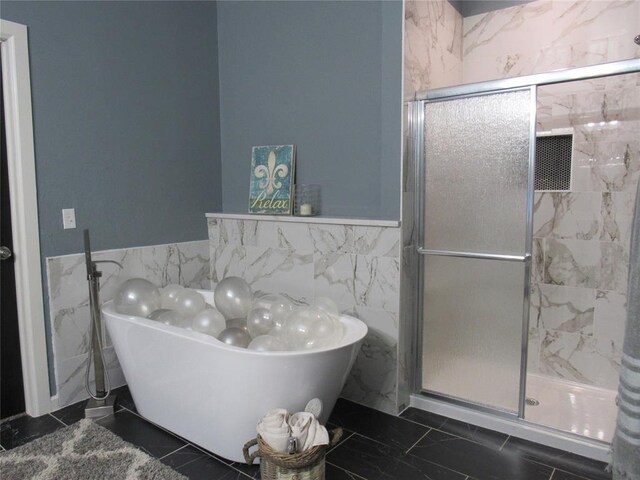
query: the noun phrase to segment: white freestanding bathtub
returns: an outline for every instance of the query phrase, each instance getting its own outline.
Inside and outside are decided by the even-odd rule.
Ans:
[[[292,412],[302,411],[309,400],[319,398],[324,406],[320,421],[324,424],[334,406],[354,362],[367,329],[363,321],[347,316],[340,316],[346,333],[338,346],[326,349],[286,352],[260,352],[229,346],[210,336],[159,323],[145,318],[123,315],[115,312],[111,302],[106,302],[102,308],[103,316],[138,412],[147,419],[222,457],[235,461],[243,461],[242,448],[245,443],[256,436],[256,423],[269,409],[284,408]],[[209,303],[213,304],[213,292],[199,291]]]

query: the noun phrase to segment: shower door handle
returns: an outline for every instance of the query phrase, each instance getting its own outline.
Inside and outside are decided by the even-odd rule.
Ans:
[[[442,256],[466,258],[489,260],[516,261],[517,262],[528,262],[531,258],[531,254],[527,253],[523,255],[490,254],[489,253],[469,252],[458,251],[438,250],[427,249],[423,247],[417,247],[417,253],[424,255]]]

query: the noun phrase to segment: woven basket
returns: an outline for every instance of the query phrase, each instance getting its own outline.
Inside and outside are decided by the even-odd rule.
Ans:
[[[261,475],[261,480],[325,480],[325,457],[327,446],[323,445],[314,447],[304,452],[296,454],[281,453],[274,450],[258,435],[243,446],[243,454],[247,464],[251,465],[257,457],[261,457],[260,469]],[[343,436],[343,430],[339,427],[331,431],[330,447],[335,446]],[[249,449],[257,445],[259,449],[250,454]]]

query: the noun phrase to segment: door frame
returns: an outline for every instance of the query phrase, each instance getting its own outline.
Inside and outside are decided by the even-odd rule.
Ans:
[[[0,19],[0,46],[2,53],[2,62],[7,148],[7,157],[15,263],[16,291],[26,413],[35,417],[51,412],[51,400],[47,356],[38,216],[34,145],[27,26]]]

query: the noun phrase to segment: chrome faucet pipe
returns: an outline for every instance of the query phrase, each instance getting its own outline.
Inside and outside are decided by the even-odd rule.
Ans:
[[[96,261],[92,259],[89,234],[89,229],[84,229],[84,237],[85,259],[89,289],[90,325],[90,333],[91,337],[85,379],[85,386],[90,398],[85,408],[85,418],[98,418],[114,412],[115,395],[111,395],[111,388],[108,373],[105,368],[102,337],[102,320],[100,308],[99,292],[101,272],[97,270],[97,263],[114,263],[122,268],[122,265],[115,261],[110,260]],[[91,391],[89,378],[92,356],[94,361],[95,394]]]
[[[89,283],[89,298],[91,322],[91,348],[93,355],[95,383],[96,387],[95,398],[100,399],[106,397],[108,394],[106,387],[104,364],[102,352],[102,343],[100,338],[102,325],[100,312],[99,291],[99,280],[102,274],[97,269],[96,263],[92,260],[90,243],[89,230],[85,228],[84,233],[84,238],[85,260],[87,272],[87,279]]]

